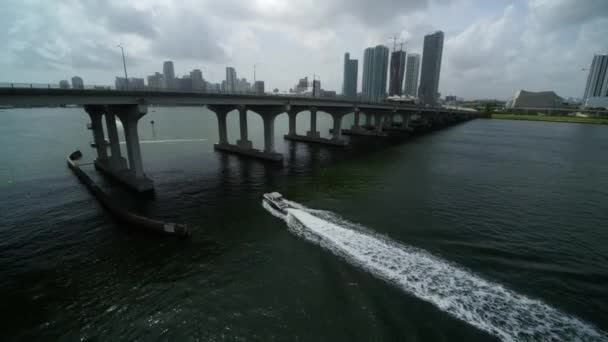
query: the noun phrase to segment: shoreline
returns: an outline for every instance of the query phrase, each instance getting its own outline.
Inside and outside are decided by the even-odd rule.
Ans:
[[[608,118],[589,118],[581,117],[559,116],[538,115],[520,114],[498,114],[494,113],[490,115],[492,119],[509,120],[537,121],[552,122],[573,123],[596,124],[604,125],[608,124]]]

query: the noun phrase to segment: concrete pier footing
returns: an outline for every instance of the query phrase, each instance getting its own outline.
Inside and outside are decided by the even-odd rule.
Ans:
[[[282,162],[283,158],[282,154],[274,152],[266,152],[251,148],[245,148],[237,145],[229,144],[214,144],[214,148],[215,150],[249,157],[253,157],[258,159],[275,162]]]
[[[321,138],[318,133],[317,136],[313,136],[305,135],[307,136],[299,135],[291,135],[287,134],[289,135],[284,135],[284,139],[292,141],[311,143],[343,147],[348,145],[347,141],[341,140],[337,140],[333,139]]]

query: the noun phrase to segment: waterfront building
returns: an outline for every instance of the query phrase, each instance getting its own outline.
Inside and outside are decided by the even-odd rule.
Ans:
[[[265,93],[265,88],[264,81],[255,81],[254,85],[253,86],[253,90],[255,94],[262,95]]]
[[[128,78],[128,81],[126,78],[122,77],[116,77],[115,82],[115,88],[118,90],[138,90],[145,89],[145,83],[143,78]]]
[[[155,89],[160,89],[164,88],[164,78],[163,74],[157,72],[153,75],[147,76],[148,88]]]
[[[523,90],[520,90],[516,92],[515,96],[507,101],[504,108],[534,108],[538,109],[555,108],[560,108],[564,107],[565,100],[552,91],[547,91],[535,92]]]
[[[205,89],[205,84],[201,70],[197,69],[194,69],[194,70],[190,72],[190,76],[193,90],[197,90],[201,91]]]
[[[349,98],[356,98],[357,94],[358,68],[358,60],[354,59],[350,59],[350,53],[345,53],[344,59],[343,78],[343,82],[342,95]]]
[[[423,105],[436,105],[440,96],[438,90],[440,75],[444,35],[443,31],[437,31],[437,32],[424,36],[424,43],[422,59],[422,63],[419,89],[418,96]]]
[[[389,51],[388,47],[379,44],[378,46],[365,49],[364,54],[364,58],[362,91],[364,99],[371,101],[380,101],[384,99],[386,95],[387,74],[388,68],[388,57]]]
[[[165,61],[163,65],[163,73],[165,85],[166,90],[167,89],[174,89],[175,87],[175,77],[174,66],[172,61]]]
[[[401,96],[403,92],[403,82],[405,71],[406,51],[393,51],[391,55],[389,79],[389,96]]]
[[[238,81],[236,70],[232,67],[226,67],[226,80],[225,78],[226,84],[226,92],[233,93],[237,92],[238,88],[238,84],[239,80]]]
[[[75,76],[71,78],[72,84],[72,88],[75,89],[84,89],[84,85],[83,80],[82,78],[78,76]]]
[[[586,107],[608,107],[608,54],[602,55],[595,55],[590,66],[585,91],[583,98],[583,105]]]
[[[407,56],[405,82],[404,94],[413,97],[417,97],[418,82],[420,66],[420,54],[410,54]]]

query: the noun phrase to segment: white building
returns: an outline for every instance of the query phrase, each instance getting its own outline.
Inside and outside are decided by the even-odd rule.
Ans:
[[[555,108],[560,108],[564,106],[565,100],[552,91],[533,92],[519,89],[513,98],[509,99],[505,105],[506,108],[536,108],[540,109]]]
[[[590,68],[583,100],[583,105],[586,107],[608,107],[608,55],[595,55]]]

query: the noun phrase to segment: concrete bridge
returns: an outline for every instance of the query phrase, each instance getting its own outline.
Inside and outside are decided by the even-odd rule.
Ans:
[[[477,117],[477,113],[455,109],[386,103],[361,102],[343,99],[257,95],[237,95],[190,92],[92,90],[76,89],[0,88],[0,106],[36,106],[82,105],[89,116],[97,155],[95,162],[96,168],[139,192],[153,191],[153,183],[144,172],[138,134],[138,121],[147,113],[148,105],[181,106],[205,106],[217,115],[219,140],[214,146],[217,150],[281,163],[283,156],[275,151],[274,121],[277,116],[286,113],[289,118],[289,130],[284,137],[289,140],[338,146],[346,146],[343,134],[385,137],[389,131],[408,131],[419,128],[437,128]],[[264,144],[263,150],[254,149],[248,135],[247,111],[256,112],[263,120]],[[235,144],[228,142],[226,115],[233,110],[239,110],[240,138]],[[332,139],[321,138],[317,126],[317,115],[320,111],[328,114],[333,118]],[[310,111],[310,128],[306,135],[297,135],[296,130],[296,116],[303,111]],[[121,154],[116,117],[122,122],[126,141],[127,160]],[[343,129],[343,117],[354,112],[354,125],[348,129]],[[102,121],[105,117],[107,132],[104,132]],[[394,119],[398,116],[402,117],[398,124]],[[360,119],[365,115],[365,123]],[[109,142],[109,155],[106,140]]]

